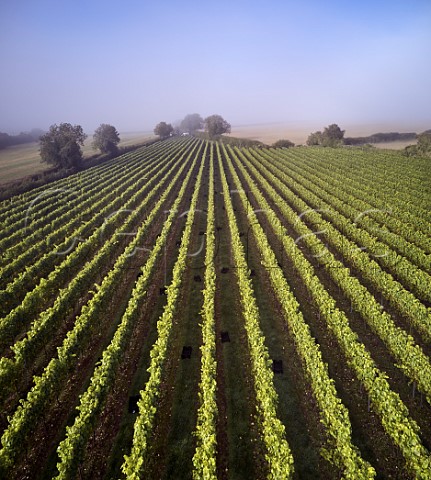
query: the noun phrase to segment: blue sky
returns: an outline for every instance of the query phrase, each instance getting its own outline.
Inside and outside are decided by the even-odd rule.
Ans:
[[[89,134],[101,123],[112,123],[121,132],[149,130],[160,121],[174,122],[189,113],[197,112],[204,116],[219,112],[233,125],[256,124],[274,122],[321,127],[334,122],[342,126],[356,124],[387,124],[413,129],[419,126],[431,127],[431,0],[293,1],[189,1],[87,0],[0,0],[0,130],[12,133],[62,122],[81,124]]]

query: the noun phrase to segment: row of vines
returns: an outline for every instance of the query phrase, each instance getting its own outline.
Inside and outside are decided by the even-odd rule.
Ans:
[[[233,479],[236,422],[246,421],[251,435],[246,444],[260,477],[275,480],[293,478],[431,478],[431,242],[430,193],[420,174],[425,165],[405,165],[406,158],[388,152],[313,148],[293,149],[238,148],[194,138],[180,138],[146,146],[88,170],[0,203],[0,403],[0,477],[5,478],[93,479],[92,462],[103,456],[97,478],[144,479],[156,474],[169,479],[167,463],[178,447],[171,439],[178,408],[192,417],[193,430],[184,427],[183,440],[194,445],[185,479]],[[191,378],[192,405],[181,399],[180,338],[187,338],[187,329],[193,329],[196,344],[188,348],[200,365]],[[299,438],[305,438],[318,459],[311,474]],[[221,324],[243,333],[229,343],[221,343]],[[251,413],[246,420],[232,409],[238,395]],[[229,381],[238,365],[244,366],[244,382]],[[295,424],[294,411],[304,412],[303,432]],[[108,405],[115,405],[121,414],[107,422]],[[229,275],[229,292],[221,289],[221,276]],[[369,439],[362,423],[378,433],[378,439]],[[227,351],[239,357],[238,364],[229,365]],[[336,375],[339,371],[346,372],[350,385]],[[127,410],[127,399],[136,401],[136,408]],[[275,369],[276,355],[286,371]],[[282,394],[287,385],[292,393],[291,399]],[[116,386],[121,384],[124,392],[120,398]],[[230,301],[228,310],[219,307]]]

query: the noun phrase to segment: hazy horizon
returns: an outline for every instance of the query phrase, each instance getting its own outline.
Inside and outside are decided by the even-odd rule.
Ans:
[[[119,4],[112,1],[66,2],[20,0],[0,5],[0,50],[3,74],[0,79],[0,131],[12,133],[38,128],[47,129],[51,124],[65,122],[82,125],[88,134],[101,123],[111,123],[121,132],[151,131],[159,121],[176,122],[189,113],[197,112],[204,116],[219,112],[233,126],[273,124],[284,124],[315,130],[335,121],[349,133],[349,126],[363,126],[365,134],[368,126],[387,126],[395,129],[417,131],[431,127],[431,53],[431,2],[425,0],[364,2],[275,1],[271,2],[243,1],[210,3],[187,1],[181,3],[128,0]]]

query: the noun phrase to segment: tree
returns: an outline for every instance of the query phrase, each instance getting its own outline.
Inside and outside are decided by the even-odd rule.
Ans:
[[[413,156],[431,156],[431,130],[427,130],[416,136],[417,140],[417,145],[410,145],[406,146],[403,153],[408,157]]]
[[[340,129],[340,127],[336,124],[332,124],[327,127],[325,127],[323,133],[320,131],[315,132],[310,134],[306,142],[310,146],[317,145],[321,145],[327,147],[336,147],[341,145],[344,143],[343,139],[345,131]]]
[[[173,127],[172,135],[175,136],[179,136],[181,133],[181,131],[179,127],[177,126],[175,127]]]
[[[409,145],[404,148],[403,154],[408,157],[417,156],[418,154],[418,150],[417,145]]]
[[[224,133],[231,133],[231,125],[219,115],[215,115],[208,116],[205,120],[205,130],[208,134],[211,139],[217,135],[220,135]]]
[[[321,145],[322,141],[322,132],[320,131],[316,131],[318,132],[311,133],[308,137],[306,143],[308,146]]]
[[[322,136],[322,145],[329,147],[335,147],[339,146],[343,144],[343,139],[345,131],[340,129],[340,127],[336,124],[332,124],[327,127],[325,127]]]
[[[107,154],[114,155],[118,153],[118,148],[117,146],[120,141],[119,134],[114,126],[107,124],[101,124],[95,131],[93,137],[93,141],[92,145],[94,149],[99,149],[103,154]]]
[[[272,146],[276,148],[290,148],[295,146],[295,144],[289,140],[285,139],[281,139],[277,141],[272,145]]]
[[[167,124],[166,122],[159,122],[154,129],[154,134],[159,136],[161,139],[166,138],[170,136],[170,135],[173,131],[174,130],[171,124]]]
[[[193,113],[195,114],[190,114],[186,115],[184,119],[181,121],[180,126],[180,130],[184,132],[189,132],[187,133],[192,134],[194,133],[198,130],[202,129],[204,125],[204,121],[201,116],[197,113]]]
[[[417,149],[419,154],[424,156],[428,156],[431,155],[431,130],[427,130],[417,136]]]
[[[40,137],[40,154],[42,161],[60,168],[70,168],[77,169],[81,166],[82,158],[82,152],[80,147],[88,136],[84,134],[82,127],[78,125],[73,126],[69,123],[62,123],[59,125],[51,125],[49,131]]]

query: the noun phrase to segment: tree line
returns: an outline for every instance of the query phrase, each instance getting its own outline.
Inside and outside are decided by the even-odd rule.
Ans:
[[[410,145],[404,148],[404,154],[407,156],[422,156],[431,157],[431,129],[427,130],[416,136],[417,140],[416,145]]]
[[[83,156],[81,147],[83,146],[87,136],[84,132],[82,126],[68,123],[50,125],[49,131],[39,136],[40,148],[40,154],[42,161],[58,168],[77,170],[81,167]],[[176,129],[166,122],[160,122],[154,129],[154,134],[164,139],[174,134],[186,133],[192,134],[204,127],[209,136],[213,138],[224,133],[230,133],[231,125],[219,115],[212,115],[204,119],[196,113],[187,115]],[[94,149],[99,149],[101,153],[112,157],[118,153],[119,134],[114,126],[107,124],[101,124],[94,132],[92,145]]]
[[[325,147],[338,147],[344,144],[344,136],[345,130],[341,130],[337,124],[332,124],[324,128],[323,132],[319,131],[311,133],[307,139],[306,143],[309,146],[319,145]]]
[[[396,141],[405,141],[416,140],[417,134],[413,132],[406,133],[392,132],[386,133],[376,133],[368,136],[362,137],[347,137],[343,140],[345,145],[359,145],[375,143],[380,143]]]
[[[325,128],[323,132],[319,131],[311,133],[307,139],[307,145],[312,146],[317,145],[325,147],[337,147],[345,145],[351,146],[394,141],[404,141],[417,140],[416,145],[408,145],[403,152],[406,156],[426,156],[431,157],[431,130],[427,130],[419,134],[409,132],[409,133],[390,132],[388,133],[378,133],[365,137],[350,137],[344,138],[345,131],[340,129],[337,124],[332,124]]]
[[[50,125],[49,131],[41,135],[41,131],[35,129],[29,134],[20,134],[16,140],[24,144],[30,136],[34,142],[35,137],[39,138],[40,144],[40,154],[42,161],[59,168],[78,170],[81,166],[83,156],[81,148],[87,137],[80,125],[72,125],[68,123]],[[384,134],[375,134],[368,137],[352,137],[344,138],[345,131],[336,124],[331,124],[322,131],[313,132],[308,137],[306,142],[308,146],[338,147],[344,145],[353,145],[361,143],[365,140],[370,140],[374,143],[379,141],[402,140],[417,138],[417,144],[406,147],[405,154],[409,156],[418,155],[426,156],[431,155],[431,129],[418,135],[410,133],[402,134],[395,132]],[[164,121],[158,123],[154,129],[154,133],[162,139],[181,134],[194,134],[203,129],[211,140],[223,134],[231,132],[231,125],[221,116],[217,114],[210,115],[204,119],[196,112],[185,116],[176,128]],[[99,149],[102,154],[114,156],[118,153],[119,134],[114,126],[107,124],[101,124],[94,132],[92,145],[94,149]],[[287,140],[280,140],[272,146],[286,148],[293,147],[294,143]],[[8,142],[4,137],[14,137],[0,133],[0,149],[2,140]]]
[[[51,125],[49,131],[40,137],[40,154],[43,161],[54,166],[64,168],[77,170],[81,165],[82,161],[82,147],[87,137],[80,125],[72,125],[68,123],[62,123],[58,125]],[[193,134],[204,127],[211,139],[224,133],[230,133],[231,125],[219,115],[215,114],[203,119],[198,113],[186,115],[177,128],[163,121],[157,124],[153,132],[162,139],[182,133]],[[118,132],[114,126],[102,123],[93,136],[93,147],[100,150],[104,154],[114,155],[119,152],[117,146],[120,140]]]
[[[33,129],[29,132],[22,132],[17,135],[10,135],[4,132],[0,132],[0,149],[4,149],[11,146],[24,144],[27,143],[37,142],[39,140],[40,136],[44,134],[44,131],[39,129]]]
[[[49,131],[40,137],[40,154],[42,161],[59,168],[78,170],[81,166],[83,157],[81,146],[83,146],[87,136],[80,125],[73,125],[69,123],[62,123],[59,125],[55,124],[50,126]],[[101,124],[94,132],[92,145],[94,149],[99,149],[102,154],[114,156],[118,153],[118,144],[120,140],[119,134],[114,126],[107,124]]]
[[[204,119],[197,113],[193,113],[185,116],[178,126],[174,128],[169,122],[169,124],[163,121],[157,124],[153,133],[161,138],[167,138],[174,135],[187,134],[194,134],[198,131],[203,129],[208,134],[209,138],[215,138],[219,135],[231,132],[231,125],[221,116],[217,114],[210,115]]]

